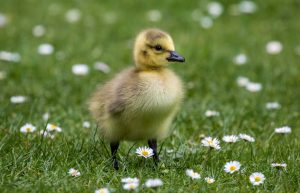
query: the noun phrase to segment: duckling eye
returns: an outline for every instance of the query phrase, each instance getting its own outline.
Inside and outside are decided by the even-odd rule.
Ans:
[[[160,45],[156,45],[154,46],[155,50],[160,51],[162,50],[162,47]]]

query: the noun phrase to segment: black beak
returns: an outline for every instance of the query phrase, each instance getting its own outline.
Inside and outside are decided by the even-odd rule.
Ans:
[[[166,59],[170,62],[185,62],[185,58],[181,56],[176,52],[174,51],[170,51],[170,56]]]

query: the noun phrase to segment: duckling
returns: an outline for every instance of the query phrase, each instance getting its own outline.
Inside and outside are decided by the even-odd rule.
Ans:
[[[185,62],[185,58],[179,55],[175,50],[174,44],[171,36],[167,33],[158,29],[148,29],[139,33],[135,41],[133,54],[135,66],[124,70],[118,74],[111,80],[95,91],[90,100],[89,105],[89,110],[100,126],[101,136],[110,143],[113,165],[116,170],[119,168],[116,156],[120,141],[125,140],[130,141],[147,140],[149,147],[153,149],[153,157],[156,164],[159,160],[157,149],[157,140],[162,139],[168,136],[171,123],[174,117],[178,111],[184,96],[184,91],[182,81],[172,70],[168,69],[168,65],[173,62]]]

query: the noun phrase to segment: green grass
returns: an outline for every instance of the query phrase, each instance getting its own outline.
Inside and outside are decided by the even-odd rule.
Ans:
[[[277,0],[257,2],[258,10],[255,14],[235,16],[229,14],[229,6],[239,1],[222,1],[225,11],[221,17],[215,20],[214,26],[210,29],[202,29],[199,23],[191,19],[191,12],[196,9],[204,11],[207,1],[128,1],[98,1],[94,0],[76,1],[40,1],[36,0],[24,1],[10,0],[1,2],[0,11],[8,17],[9,22],[5,27],[0,29],[0,50],[19,52],[23,59],[18,63],[0,61],[0,71],[7,71],[7,78],[0,81],[0,192],[92,192],[101,187],[109,187],[112,192],[122,192],[121,178],[129,176],[139,178],[143,184],[147,178],[159,177],[165,182],[158,192],[300,192],[300,143],[299,139],[300,135],[300,71],[299,64],[300,56],[293,51],[300,43],[300,21],[299,1],[293,0],[281,1]],[[172,127],[173,132],[169,138],[159,142],[161,162],[156,169],[151,159],[145,160],[137,157],[134,152],[136,147],[147,144],[143,142],[135,143],[122,142],[119,154],[121,169],[115,172],[110,165],[108,146],[97,134],[97,128],[87,110],[86,102],[97,85],[111,78],[116,73],[132,63],[132,44],[135,36],[141,29],[154,26],[169,31],[175,42],[177,51],[186,57],[186,64],[175,64],[171,66],[184,81],[188,85],[185,102]],[[248,133],[256,138],[256,143],[239,142],[232,145],[221,142],[222,150],[210,152],[200,144],[200,134],[215,136],[221,139],[224,134]],[[41,117],[46,112],[50,112],[49,122],[59,124],[64,130],[53,140],[34,134],[27,135],[20,133],[19,128],[27,122],[34,124],[41,130],[45,128],[46,123]],[[251,93],[236,85],[237,76],[245,76],[264,85],[262,91],[257,93]],[[64,57],[58,59],[55,54],[48,56],[40,56],[36,51],[38,45],[45,42],[53,44],[56,52],[64,52]],[[278,55],[268,55],[265,51],[266,42],[276,39],[283,43],[283,51]],[[69,24],[64,19],[64,13],[71,8],[79,8],[83,14],[79,23]],[[79,77],[72,74],[71,68],[74,63],[87,63],[91,68],[89,76]],[[242,163],[242,171],[229,175],[223,171],[224,163],[236,159]],[[256,171],[264,173],[266,177],[265,184],[256,187],[249,183],[249,175]],[[93,62],[104,61],[112,68],[111,73],[105,74],[92,70]],[[155,23],[148,21],[146,14],[150,9],[159,9],[162,14],[162,21]],[[235,66],[231,59],[240,52],[247,54],[249,62],[244,66]],[[44,25],[47,31],[44,37],[37,38],[32,35],[32,27],[38,24]],[[186,176],[184,171],[190,167],[201,174],[202,179],[193,181]],[[287,125],[293,129],[292,134],[284,135],[273,134],[274,128]],[[24,95],[28,97],[27,103],[15,105],[10,103],[10,97],[16,95]],[[272,111],[265,109],[265,102],[277,101],[282,105],[281,109]],[[270,167],[272,162],[286,162],[288,166],[286,171],[279,171]],[[209,119],[205,117],[204,112],[208,109],[214,109],[220,112],[221,116]],[[70,167],[78,168],[82,175],[77,178],[70,177],[67,173]],[[115,23],[105,23],[105,15],[115,13],[117,18]],[[217,179],[214,184],[208,186],[203,179],[207,176],[213,176]],[[90,120],[93,126],[88,129],[81,127],[84,120]],[[156,192],[140,186],[139,192]],[[173,149],[174,153],[167,153],[166,149]]]

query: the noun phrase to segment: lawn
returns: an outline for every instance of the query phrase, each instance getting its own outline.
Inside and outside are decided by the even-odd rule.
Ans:
[[[102,187],[107,187],[112,192],[125,192],[122,187],[121,179],[127,177],[136,177],[140,179],[140,186],[135,191],[144,192],[300,192],[300,63],[300,2],[296,0],[288,0],[256,1],[256,12],[235,14],[232,5],[241,2],[237,0],[219,1],[223,7],[223,13],[214,19],[211,15],[203,21],[203,17],[208,15],[207,6],[210,1],[182,1],[178,0],[152,1],[100,1],[94,0],[60,1],[30,0],[26,1],[3,0],[0,7],[0,51],[18,53],[20,57],[14,61],[0,60],[0,192],[93,192]],[[134,153],[137,148],[146,145],[146,141],[136,142],[123,142],[119,151],[120,171],[112,169],[109,151],[109,145],[100,138],[98,128],[87,109],[87,101],[97,85],[103,83],[113,77],[119,71],[133,64],[132,55],[132,46],[136,35],[140,30],[150,27],[158,27],[170,33],[174,40],[178,52],[185,56],[186,60],[184,64],[178,63],[170,66],[185,82],[186,96],[181,110],[172,124],[172,131],[169,137],[159,142],[161,162],[156,168],[152,160],[139,157]],[[255,138],[255,142],[239,141],[235,143],[225,143],[222,139],[223,135],[246,133]],[[252,92],[237,84],[237,77],[248,77],[250,81],[260,83],[262,88]],[[211,136],[220,139],[221,150],[210,149],[201,145],[202,136]],[[54,139],[40,135],[40,130],[44,131],[48,122],[62,127],[62,132],[56,133]],[[73,64],[88,64],[90,73],[82,77],[71,72]],[[241,166],[240,170],[232,174],[224,172],[225,163],[234,160],[239,161]],[[250,183],[249,176],[255,172],[262,172],[266,178],[263,184],[255,186]],[[156,190],[142,186],[148,178],[160,178],[164,184]],[[266,51],[266,44],[271,41],[278,41],[282,46],[282,50],[272,55]],[[48,55],[38,54],[38,46],[45,43],[51,44],[55,50]],[[37,127],[37,131],[25,134],[19,131],[25,123],[30,123]],[[109,73],[100,72],[93,67],[96,62],[103,62],[111,68]],[[273,129],[289,125],[293,132],[286,134],[275,133]],[[192,169],[201,175],[201,179],[193,179],[186,175],[186,169]],[[239,54],[244,54],[245,64],[237,66],[232,59]],[[16,104],[11,102],[11,97],[19,95],[27,97],[24,103]],[[33,28],[38,25],[43,25],[45,33],[33,35]],[[266,109],[267,102],[278,102],[281,106],[277,109]],[[74,178],[68,174],[69,168],[75,168],[82,174]],[[271,163],[287,163],[286,169],[271,168]],[[219,116],[208,117],[204,115],[207,110],[219,111]],[[204,177],[214,177],[215,182],[211,184],[206,183]],[[78,11],[69,12],[69,22],[65,17],[70,8]],[[92,125],[88,128],[82,126],[86,120]],[[44,116],[45,112],[50,115],[47,121]]]

